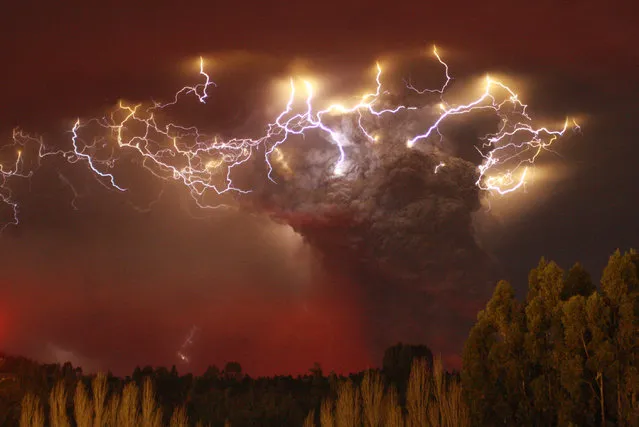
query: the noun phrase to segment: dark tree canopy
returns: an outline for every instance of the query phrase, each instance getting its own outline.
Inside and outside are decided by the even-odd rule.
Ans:
[[[562,294],[562,300],[565,301],[576,295],[580,295],[586,297],[590,296],[594,292],[596,291],[596,287],[592,281],[590,274],[586,271],[580,263],[575,263],[572,268],[568,272],[565,280],[564,287]]]
[[[392,381],[400,385],[405,383],[409,377],[412,364],[415,359],[424,358],[427,362],[428,366],[432,371],[433,357],[431,350],[426,345],[411,345],[399,343],[385,350],[383,361],[382,369],[386,376]]]
[[[637,271],[639,256],[632,250],[622,254],[618,249],[613,254],[603,272],[599,291],[588,274],[578,262],[566,273],[555,263],[542,258],[537,267],[530,271],[528,293],[524,305],[517,302],[508,283],[500,282],[486,308],[479,315],[464,348],[462,378],[464,392],[477,425],[574,426],[639,426],[639,276]]]

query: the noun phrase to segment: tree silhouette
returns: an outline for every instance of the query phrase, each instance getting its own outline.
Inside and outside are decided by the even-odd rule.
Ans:
[[[388,381],[396,385],[401,395],[403,395],[407,384],[413,362],[416,359],[422,359],[426,360],[428,369],[432,371],[433,363],[433,356],[431,351],[426,345],[411,345],[399,343],[385,350],[382,365],[382,369]]]
[[[227,362],[225,366],[223,371],[225,376],[228,378],[238,379],[241,377],[242,373],[242,368],[240,363],[231,361],[232,362]]]

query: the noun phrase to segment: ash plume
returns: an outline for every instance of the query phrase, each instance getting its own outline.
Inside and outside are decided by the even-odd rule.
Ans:
[[[326,267],[345,274],[361,287],[364,308],[372,331],[370,350],[379,357],[384,348],[397,342],[426,343],[445,356],[458,353],[478,309],[489,295],[495,276],[495,267],[489,255],[481,249],[475,237],[473,215],[481,206],[482,191],[476,184],[478,177],[477,165],[446,153],[436,143],[407,150],[405,140],[415,123],[415,118],[428,113],[428,108],[378,120],[373,126],[377,141],[372,142],[350,121],[343,119],[340,128],[345,141],[346,161],[343,172],[337,177],[332,171],[339,154],[335,146],[318,135],[285,146],[304,148],[285,151],[285,169],[280,162],[275,165],[274,177],[278,184],[257,181],[251,184],[254,189],[251,200],[253,209],[266,210],[274,220],[287,223],[320,252]]]
[[[446,78],[439,89],[418,89],[409,82],[392,92],[382,85],[382,65],[376,64],[375,90],[358,97],[350,96],[342,103],[325,104],[328,98],[315,105],[316,91],[311,80],[289,78],[288,99],[281,111],[264,124],[244,126],[252,136],[206,131],[189,120],[187,125],[174,121],[179,98],[186,97],[205,105],[214,85],[201,56],[199,62],[201,83],[181,88],[168,103],[130,104],[120,102],[113,113],[100,118],[76,120],[71,130],[71,146],[62,150],[40,145],[38,157],[61,157],[70,163],[83,162],[100,182],[122,193],[145,186],[143,180],[132,177],[138,170],[151,178],[181,184],[199,208],[235,207],[267,215],[276,222],[289,224],[322,257],[327,270],[357,288],[361,306],[355,308],[367,314],[371,331],[371,350],[377,360],[382,350],[398,341],[427,344],[445,356],[459,354],[464,336],[489,293],[496,275],[494,262],[478,243],[472,221],[485,193],[507,194],[525,186],[527,171],[538,156],[569,130],[569,120],[558,130],[535,126],[518,94],[499,80],[486,76],[472,102],[451,105],[443,94],[453,79],[435,47],[433,53]],[[303,101],[296,88],[301,81],[306,88]],[[253,118],[261,109],[251,102]],[[17,144],[25,138],[19,133]]]

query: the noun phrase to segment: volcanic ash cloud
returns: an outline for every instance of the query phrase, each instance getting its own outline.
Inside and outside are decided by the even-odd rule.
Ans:
[[[368,315],[372,333],[372,350],[377,353],[397,341],[430,344],[436,352],[451,353],[460,351],[464,336],[475,317],[476,311],[489,295],[495,270],[489,257],[477,244],[471,218],[480,207],[481,190],[477,186],[478,173],[476,165],[444,153],[433,147],[407,149],[402,129],[409,129],[410,125],[395,126],[394,134],[376,132],[376,142],[357,133],[357,127],[341,124],[345,157],[337,176],[335,167],[340,164],[339,149],[321,136],[306,138],[298,143],[283,145],[286,170],[281,167],[282,162],[274,162],[274,178],[278,183],[256,183],[251,200],[255,207],[268,211],[275,220],[288,223],[321,253],[327,267],[348,275],[363,290],[365,311]]]

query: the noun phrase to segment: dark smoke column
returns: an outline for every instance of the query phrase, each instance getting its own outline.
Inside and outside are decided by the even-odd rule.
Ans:
[[[338,154],[335,147],[323,141],[309,139],[289,144],[296,150],[287,154],[295,172],[287,176],[275,174],[279,184],[257,183],[253,201],[258,209],[267,210],[274,219],[288,223],[322,254],[327,267],[349,277],[360,286],[370,331],[372,356],[379,361],[385,348],[398,342],[426,344],[445,357],[460,353],[466,333],[475,319],[477,311],[487,299],[495,279],[495,272],[490,258],[476,243],[471,214],[480,208],[480,191],[475,184],[478,178],[476,165],[441,153],[407,149],[403,136],[384,135],[381,143],[372,143],[352,133],[349,140],[358,142],[345,147],[348,161],[345,173],[337,177],[332,173]],[[443,160],[447,165],[435,172],[435,167]]]

